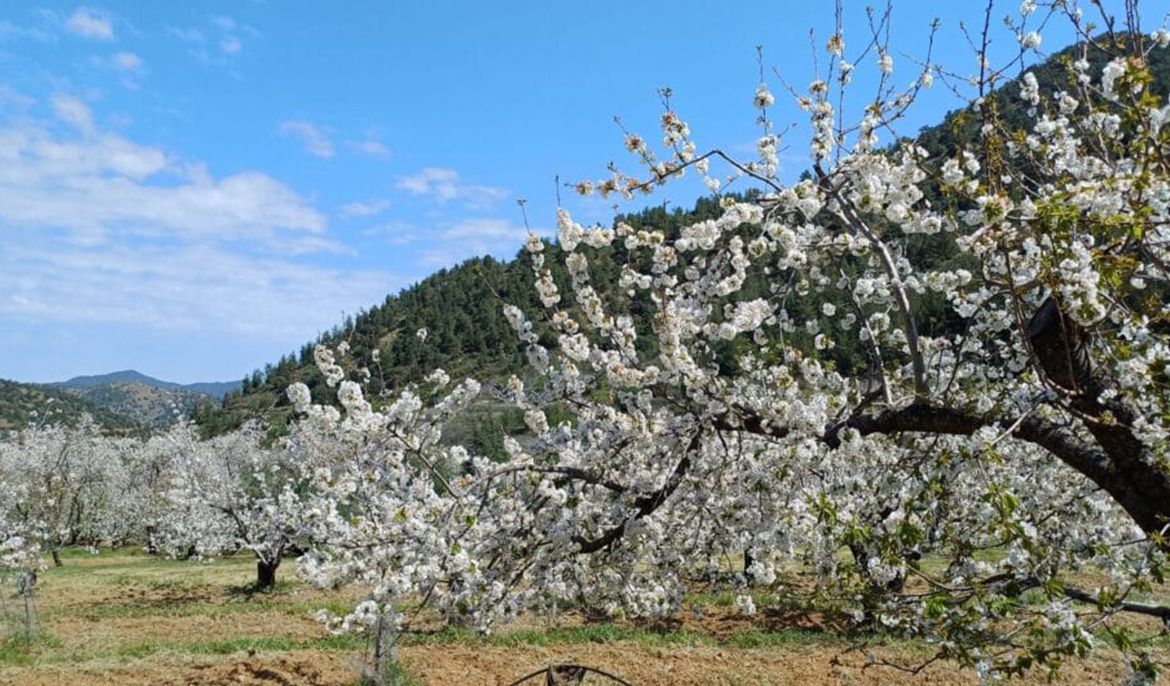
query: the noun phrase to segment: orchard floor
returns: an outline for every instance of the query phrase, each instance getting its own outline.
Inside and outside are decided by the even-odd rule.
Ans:
[[[104,552],[95,558],[81,553],[67,555],[64,566],[42,573],[37,607],[42,637],[32,648],[0,643],[0,686],[355,686],[366,646],[362,637],[330,637],[312,616],[322,606],[340,612],[360,593],[323,593],[295,582],[292,562],[280,570],[280,583],[275,593],[248,595],[245,587],[254,575],[254,563],[239,557],[208,564],[161,561],[140,554]],[[681,617],[666,626],[648,627],[587,621],[579,616],[531,617],[487,639],[440,628],[403,635],[400,658],[417,685],[501,686],[551,663],[589,664],[620,676],[634,686],[693,686],[978,684],[973,672],[938,663],[915,676],[887,667],[866,666],[867,655],[912,666],[931,654],[922,645],[877,642],[858,647],[804,614],[768,613],[750,623],[739,617],[723,598],[697,597]],[[1126,670],[1116,653],[1103,647],[1089,661],[1071,663],[1062,672],[1064,684],[1117,684]],[[1036,674],[1020,683],[1049,683],[1044,674]],[[0,609],[12,614],[16,602],[8,597]],[[583,683],[603,686],[607,680],[591,675]]]

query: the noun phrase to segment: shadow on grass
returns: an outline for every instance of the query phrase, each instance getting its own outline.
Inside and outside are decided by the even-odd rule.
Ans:
[[[255,595],[264,598],[285,595],[301,587],[298,583],[290,581],[280,580],[270,587],[261,587],[254,582],[250,582],[245,584],[228,586],[225,593],[228,597],[235,599],[251,600]]]

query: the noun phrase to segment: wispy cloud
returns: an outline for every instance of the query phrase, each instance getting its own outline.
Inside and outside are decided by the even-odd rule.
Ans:
[[[335,153],[334,146],[324,131],[316,125],[306,121],[285,121],[280,124],[280,130],[282,134],[295,136],[301,140],[307,153],[322,158],[331,158]]]
[[[117,68],[123,71],[132,72],[141,72],[144,67],[144,63],[140,56],[134,53],[123,51],[115,54],[112,59],[112,64]]]
[[[383,159],[388,159],[391,155],[390,150],[382,143],[375,139],[370,138],[362,140],[350,140],[346,141],[346,145],[352,150],[359,153]]]
[[[200,26],[188,26],[184,27],[168,26],[166,30],[168,34],[190,45],[190,55],[204,64],[228,64],[231,58],[241,53],[245,46],[244,39],[257,39],[262,37],[261,32],[252,26],[242,23],[231,17],[222,15],[208,15]]]
[[[491,186],[467,184],[462,182],[457,171],[447,168],[437,168],[431,167],[422,169],[418,174],[402,177],[396,182],[395,187],[416,196],[430,197],[442,203],[459,200],[476,207],[489,206],[507,195],[506,189]]]
[[[90,134],[95,130],[91,112],[88,106],[80,100],[74,97],[66,95],[53,96],[52,105],[54,112],[58,119],[72,126],[84,134]]]
[[[17,242],[0,250],[0,312],[25,319],[54,321],[71,324],[90,321],[138,325],[162,331],[213,331],[223,334],[253,334],[308,340],[342,308],[355,309],[380,299],[401,282],[386,272],[341,270],[271,258],[250,258],[217,245],[199,245],[172,247],[30,245]]]
[[[171,26],[166,29],[168,34],[182,41],[192,43],[201,43],[207,39],[201,30],[193,27],[175,27]]]
[[[221,15],[209,15],[208,20],[214,25],[226,32],[230,32],[236,30],[237,24],[233,18]]]
[[[370,202],[355,202],[344,205],[339,208],[340,215],[345,218],[374,216],[381,213],[388,209],[393,204],[388,200],[379,200]]]
[[[65,22],[65,28],[75,34],[87,38],[103,40],[114,40],[114,33],[112,24],[109,18],[92,10],[85,8],[78,8],[68,18]]]
[[[522,225],[505,218],[465,218],[435,227],[422,228],[409,223],[391,223],[370,227],[363,232],[366,236],[383,240],[399,246],[419,246],[418,263],[428,269],[451,266],[471,257],[490,255],[502,258],[510,258],[521,248],[530,230]],[[548,231],[535,227],[533,231],[539,235],[549,235]]]
[[[57,36],[51,32],[38,27],[18,25],[8,20],[0,20],[0,40],[12,38],[25,38],[45,42],[56,42]]]
[[[7,84],[0,84],[0,111],[8,109],[12,109],[20,111],[26,110],[37,101],[33,98],[24,94]]]

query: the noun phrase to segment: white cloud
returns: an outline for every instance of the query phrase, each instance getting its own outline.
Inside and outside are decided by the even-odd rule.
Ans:
[[[384,271],[356,271],[316,264],[310,254],[348,250],[329,236],[326,218],[287,185],[257,170],[215,178],[203,165],[182,160],[156,147],[143,145],[96,126],[88,107],[75,98],[60,96],[52,100],[56,116],[72,126],[67,128],[19,114],[0,125],[0,321],[10,328],[45,323],[54,326],[90,322],[140,326],[159,331],[208,331],[236,335],[283,337],[294,345],[336,322],[339,310],[353,311],[378,300],[402,282]]]
[[[66,29],[75,34],[83,37],[104,40],[112,40],[114,36],[112,25],[109,19],[85,8],[78,8],[65,22]]]
[[[424,246],[418,256],[418,263],[429,269],[451,266],[472,257],[490,255],[506,259],[513,257],[523,245],[529,232],[528,228],[507,219],[497,218],[468,218],[434,228],[421,228],[412,224],[394,223],[371,227],[363,232],[366,236],[379,238],[397,246]],[[533,228],[535,234],[548,236],[550,232],[541,228]]]
[[[394,187],[417,196],[429,196],[440,202],[447,202],[453,200],[461,200],[470,205],[481,207],[488,206],[507,195],[507,190],[498,187],[464,184],[455,170],[446,168],[425,168],[416,174],[400,178]]]
[[[288,187],[264,173],[249,171],[213,179],[202,167],[173,159],[159,148],[141,145],[95,127],[89,108],[75,98],[60,96],[53,99],[55,114],[82,135],[54,135],[43,125],[28,122],[0,128],[0,225],[22,229],[62,229],[91,238],[111,235],[164,236],[177,240],[251,241],[279,249],[286,239],[324,234],[327,228],[326,218]]]
[[[244,46],[243,39],[262,39],[262,33],[250,25],[240,23],[231,17],[219,15],[208,15],[201,27],[182,27],[168,26],[166,30],[168,34],[190,45],[189,54],[201,63],[222,65],[229,64],[230,58],[242,52]]]
[[[377,140],[373,139],[367,139],[363,140],[353,140],[347,141],[347,146],[359,153],[383,159],[388,159],[391,155],[390,151],[384,144]]]
[[[349,203],[340,207],[340,215],[347,218],[371,216],[382,213],[392,205],[391,201],[387,200],[379,200],[371,202],[357,202]]]
[[[140,72],[144,66],[143,60],[135,53],[125,51],[116,53],[112,59],[112,64],[117,68],[123,71],[132,72]]]
[[[81,101],[71,96],[59,95],[52,98],[52,104],[55,115],[62,121],[69,124],[83,133],[88,134],[93,132],[94,126],[90,109]]]
[[[42,237],[37,246],[10,244],[0,248],[0,291],[8,295],[0,300],[0,313],[26,320],[53,321],[73,324],[90,321],[141,326],[164,331],[218,331],[226,333],[287,337],[294,341],[308,341],[318,330],[334,323],[340,309],[354,310],[382,298],[400,282],[385,272],[341,270],[270,258],[251,258],[212,244],[174,247],[120,245],[99,246],[47,245]]]
[[[280,130],[283,134],[296,136],[301,139],[307,153],[322,158],[329,158],[333,156],[335,151],[332,143],[324,132],[314,124],[304,121],[285,121],[280,124]]]

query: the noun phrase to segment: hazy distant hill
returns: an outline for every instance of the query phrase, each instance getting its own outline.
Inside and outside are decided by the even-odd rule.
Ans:
[[[220,400],[228,393],[240,388],[242,382],[209,382],[182,384],[160,380],[133,370],[125,370],[102,375],[78,376],[63,382],[54,383],[50,385],[71,389],[90,389],[110,384],[133,384],[171,391],[183,391],[204,394]]]
[[[133,370],[126,370],[108,374],[76,377],[67,381],[49,384],[28,384],[0,379],[0,431],[22,428],[35,421],[72,424],[85,413],[91,415],[107,430],[115,432],[130,432],[161,428],[172,424],[178,417],[190,415],[200,407],[206,412],[217,406],[224,395],[240,387],[240,382],[224,382],[181,384],[160,380]]]
[[[0,431],[20,429],[34,422],[47,421],[53,423],[73,424],[84,414],[89,414],[107,430],[120,433],[133,432],[141,429],[140,424],[129,417],[109,410],[65,390],[43,385],[26,384],[0,379]]]
[[[145,427],[156,428],[167,426],[181,416],[190,415],[197,407],[217,405],[225,394],[240,387],[240,382],[225,382],[182,384],[160,380],[133,370],[124,370],[107,374],[75,377],[67,381],[50,384],[95,406],[127,418]]]
[[[121,416],[126,417],[146,427],[157,428],[168,426],[180,417],[188,415],[197,407],[204,404],[213,404],[213,399],[207,394],[184,390],[170,390],[151,385],[113,381],[81,388],[61,387],[66,392],[82,399],[92,405]]]

